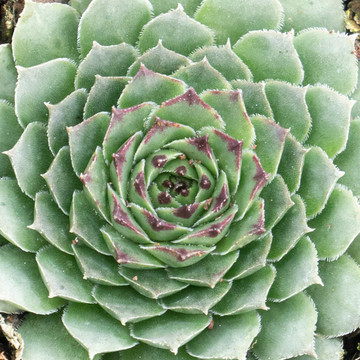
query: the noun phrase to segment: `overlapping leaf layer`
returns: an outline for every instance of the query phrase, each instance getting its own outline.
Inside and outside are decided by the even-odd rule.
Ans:
[[[94,359],[115,360],[160,359],[266,360],[299,359],[339,360],[342,355],[341,336],[360,327],[360,225],[359,188],[360,126],[351,96],[357,87],[357,66],[353,49],[354,38],[343,34],[343,14],[340,0],[299,3],[293,0],[181,0],[72,0],[69,5],[27,2],[13,37],[13,44],[0,46],[0,222],[0,312],[10,313],[28,312],[19,330],[25,344],[23,359]],[[334,15],[321,16],[325,9]]]

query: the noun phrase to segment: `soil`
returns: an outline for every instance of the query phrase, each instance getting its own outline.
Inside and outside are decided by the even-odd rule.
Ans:
[[[0,0],[0,43],[8,43],[10,42],[15,25],[24,6],[24,0]],[[360,328],[354,332],[344,337],[344,351],[345,351],[343,360],[360,360]],[[14,351],[5,337],[0,330],[0,360],[14,360]],[[345,0],[344,3],[345,9],[351,8],[354,11],[360,11],[360,0]],[[47,2],[69,3],[69,0],[32,0],[34,1],[46,3]],[[6,318],[6,315],[2,315]],[[360,58],[360,53],[358,57]]]

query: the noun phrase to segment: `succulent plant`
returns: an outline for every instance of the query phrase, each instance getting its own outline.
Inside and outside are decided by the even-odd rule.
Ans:
[[[341,337],[360,327],[360,208],[358,202],[360,183],[360,112],[353,99],[360,98],[357,82],[358,67],[354,53],[354,37],[343,34],[344,18],[341,0],[306,2],[291,0],[71,0],[69,5],[27,1],[10,45],[0,45],[0,313],[27,313],[18,330],[24,342],[23,359],[186,360],[196,359],[339,360],[343,354]]]

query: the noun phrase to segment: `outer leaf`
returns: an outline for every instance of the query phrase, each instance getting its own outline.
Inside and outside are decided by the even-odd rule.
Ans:
[[[87,349],[91,360],[98,354],[123,350],[131,348],[137,344],[135,340],[131,338],[128,329],[120,324],[119,322],[109,315],[97,305],[89,305],[72,303],[66,310],[62,318],[63,324],[72,336],[82,345]]]
[[[70,359],[76,357],[77,360],[88,360],[88,355],[84,348],[77,343],[64,327],[61,321],[61,313],[42,317],[32,314],[28,314],[25,320],[20,327],[19,332],[26,345],[23,354],[22,359],[27,360],[41,359],[54,360]]]
[[[161,13],[165,13],[169,11],[171,9],[175,9],[178,5],[179,3],[183,6],[184,10],[189,16],[193,16],[196,9],[201,2],[201,0],[169,0],[165,2],[162,0],[151,0],[152,6],[153,4],[153,9],[155,16],[159,15]]]
[[[12,103],[14,102],[14,98],[17,74],[14,62],[12,55],[11,46],[8,44],[0,44],[0,71],[2,75],[0,81],[0,99],[4,99]]]
[[[124,352],[122,355],[122,360],[142,360],[149,356],[150,359],[173,360],[193,360],[194,358],[189,355],[184,348],[180,348],[178,353],[175,355],[168,350],[157,348],[141,343],[139,345],[132,349]]]
[[[315,339],[315,350],[318,360],[338,360],[342,358],[344,353],[342,340],[338,339],[329,339],[318,336]],[[305,355],[297,358],[297,360],[313,360],[314,358],[310,356]]]
[[[60,4],[44,4],[36,2],[27,1],[15,30],[13,37],[13,46],[14,56],[18,65],[27,67],[37,65],[50,60],[58,58],[67,58],[78,61],[77,44],[78,13],[70,7]]]

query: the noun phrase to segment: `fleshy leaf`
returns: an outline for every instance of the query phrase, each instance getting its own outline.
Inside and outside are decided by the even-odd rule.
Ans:
[[[45,284],[49,291],[49,297],[52,298],[58,296],[72,301],[88,303],[93,303],[94,301],[91,295],[92,286],[91,283],[84,280],[82,274],[79,269],[73,256],[64,253],[51,246],[42,249],[37,253],[36,260]]]
[[[319,316],[317,324],[317,332],[328,337],[337,337],[348,333],[359,327],[360,321],[360,315],[358,311],[360,304],[360,268],[349,256],[345,255],[333,262],[321,261],[319,265],[320,276],[325,286],[314,285],[307,290],[310,295],[314,300]]]
[[[268,258],[275,261],[280,260],[285,255],[294,247],[299,239],[306,233],[312,231],[307,225],[305,209],[306,209],[305,205],[300,196],[295,195],[291,198],[294,204],[286,213],[277,225],[272,229],[273,239],[271,248]]]
[[[190,341],[192,339],[200,333],[209,325],[211,320],[208,316],[202,314],[196,315],[189,315],[167,312],[167,313],[159,317],[144,321],[140,324],[135,324],[131,332],[132,336],[136,339],[156,347],[168,349],[176,355],[178,351],[178,348]]]
[[[87,349],[90,359],[94,359],[95,355],[109,352],[113,352],[127,349],[136,345],[137,341],[132,339],[127,328],[120,325],[118,321],[113,318],[98,306],[94,305],[72,303],[66,310],[62,318],[63,323],[65,327],[76,340]]]
[[[197,8],[201,2],[201,0],[168,0],[165,2],[162,0],[151,0],[151,2],[153,6],[153,11],[155,16],[159,15],[159,14],[168,12],[171,9],[175,9],[178,5],[179,3],[183,6],[184,10],[189,16],[193,16]],[[154,359],[156,358],[155,356]]]
[[[301,293],[281,303],[271,303],[270,310],[261,313],[262,321],[262,328],[261,332],[257,338],[257,342],[254,347],[254,352],[258,358],[265,358],[269,360],[273,360],[281,358],[289,358],[301,355],[309,355],[315,357],[313,340],[317,315],[316,311],[312,302],[305,294]]]
[[[49,316],[37,316],[33,314],[27,314],[26,318],[21,325],[19,329],[19,332],[26,345],[22,356],[22,360],[45,359],[51,360],[68,359],[73,358],[76,353],[76,360],[88,360],[89,358],[86,351],[66,330],[61,321],[61,313],[57,313]]]
[[[78,68],[75,80],[75,86],[77,89],[84,88],[89,92],[95,81],[95,76],[99,75],[103,77],[116,76],[126,76],[128,68],[136,60],[137,54],[135,49],[130,45],[125,43],[109,46],[103,46],[95,42],[94,42],[91,50],[86,57],[80,64]]]
[[[67,253],[72,254],[71,243],[74,237],[69,232],[69,221],[67,216],[63,214],[50,194],[46,192],[40,192],[36,194],[35,205],[35,219],[30,228],[37,231],[50,243],[59,249]]]
[[[236,90],[234,91],[218,91],[212,90],[203,93],[201,96],[202,100],[203,100],[217,111],[223,120],[226,126],[226,133],[235,139],[243,141],[243,147],[246,149],[252,144],[255,138],[254,130],[246,111],[243,99],[242,92]]]
[[[171,10],[167,13],[158,16],[145,25],[139,39],[139,50],[143,53],[150,48],[154,47],[161,38],[165,47],[178,53],[187,56],[197,48],[208,45],[212,45],[213,41],[213,34],[210,29],[191,18],[184,12],[183,8],[180,4],[175,10]]]
[[[294,32],[283,33],[272,31],[253,31],[243,36],[234,46],[233,50],[245,63],[251,71],[256,82],[268,79],[280,80],[287,81],[291,83],[298,84],[302,82],[304,74],[300,60],[293,44]]]
[[[5,102],[0,101],[0,177],[9,176],[13,176],[13,169],[10,162],[9,158],[3,152],[8,150],[14,146],[22,134],[22,130],[20,126],[17,121],[13,106]],[[0,63],[1,61],[1,45],[0,47]],[[0,87],[1,90],[1,84]]]
[[[71,6],[75,9],[81,14],[83,14],[92,0],[70,0],[69,2],[70,6]]]
[[[29,68],[17,67],[18,73],[18,79],[15,94],[15,111],[19,119],[20,124],[24,127],[32,122],[37,121],[46,123],[48,120],[48,110],[44,103],[48,102],[54,104],[62,100],[74,90],[74,81],[76,70],[74,63],[66,59],[57,59]]]
[[[276,273],[274,266],[266,266],[253,274],[239,280],[233,281],[231,289],[225,296],[213,309],[214,313],[223,316],[234,315],[258,309],[267,310],[266,301],[268,293],[274,281]]]
[[[45,174],[42,174],[43,178],[45,179],[50,190],[56,202],[61,210],[68,216],[70,210],[72,198],[73,193],[75,189],[81,189],[81,184],[79,180],[76,176],[72,168],[71,164],[69,148],[68,146],[63,146],[65,147],[61,148]]]
[[[121,94],[125,87],[132,78],[126,77],[103,77],[99,75],[95,75],[95,82],[90,91],[84,110],[84,118],[88,118],[100,112],[110,112],[113,106],[115,106]]]
[[[224,76],[217,70],[211,66],[205,57],[202,61],[197,62],[181,68],[174,73],[173,76],[178,79],[183,80],[187,84],[195,89],[199,93],[206,90],[210,89],[223,90],[229,90],[232,88]]]
[[[101,229],[104,239],[112,253],[116,261],[120,264],[126,267],[136,269],[149,269],[160,268],[164,267],[163,263],[162,263],[152,256],[146,252],[140,250],[138,245],[131,240],[123,237],[119,233],[109,226],[106,226]]]
[[[181,313],[190,314],[196,314],[203,313],[207,315],[210,309],[224,297],[229,290],[231,286],[231,284],[227,282],[223,282],[217,284],[214,288],[210,288],[194,286],[190,286],[182,291],[178,293],[162,299],[161,302],[162,306],[168,310]]]
[[[119,104],[121,108],[126,108],[143,103],[143,102],[152,101],[159,104],[185,92],[185,84],[181,81],[152,71],[148,69],[143,65],[141,65],[139,70],[130,83],[125,88],[119,99]]]
[[[94,291],[93,295],[99,305],[112,316],[120,321],[124,325],[129,322],[133,323],[142,321],[154,317],[162,315],[166,310],[155,301],[141,295],[129,286],[116,288],[103,286],[97,286]]]
[[[294,40],[294,45],[298,53],[304,69],[305,75],[304,80],[304,84],[314,84],[318,83],[325,84],[345,95],[349,95],[354,89],[356,84],[357,64],[356,57],[353,52],[354,48],[354,42],[356,37],[330,31],[323,29],[309,29],[296,36]],[[312,44],[319,44],[317,47]]]
[[[82,271],[84,280],[89,279],[94,283],[106,285],[111,286],[120,286],[127,285],[127,282],[119,275],[118,270],[118,266],[113,257],[106,256],[99,253],[87,246],[75,241],[72,246],[72,248],[79,266]]]
[[[70,232],[74,233],[90,247],[102,254],[109,254],[109,251],[103,239],[100,229],[105,225],[105,221],[94,210],[88,200],[84,192],[74,191],[70,213]]]
[[[49,148],[54,155],[64,146],[68,145],[68,135],[66,129],[68,127],[77,125],[78,123],[82,121],[83,109],[87,99],[87,93],[81,89],[73,92],[59,103],[55,105],[50,104],[46,104],[49,110],[48,133]]]
[[[260,0],[256,0],[249,3],[245,0],[239,1],[224,0],[220,2],[213,0],[204,0],[201,5],[195,16],[196,19],[208,26],[215,31],[217,44],[225,44],[228,38],[234,43],[243,35],[252,30],[273,29],[278,29],[282,21],[282,8],[279,2],[275,0],[269,0],[266,5]]]
[[[119,272],[129,283],[133,288],[141,294],[149,298],[153,299],[157,299],[171,295],[176,293],[182,290],[189,285],[169,278],[165,270],[162,269],[148,270],[130,269],[122,267]]]
[[[186,66],[190,63],[189,59],[184,56],[173,51],[168,49],[162,45],[162,40],[159,40],[158,44],[154,47],[150,49],[143,54],[133,63],[129,69],[128,74],[130,76],[135,76],[139,69],[142,63],[143,64],[152,71],[167,75],[170,75],[182,66]]]
[[[36,122],[28,125],[18,141],[12,149],[7,151],[6,153],[9,157],[11,162],[20,187],[25,194],[34,199],[37,192],[44,189],[46,185],[44,180],[40,175],[47,170],[52,160],[52,155],[48,147],[46,128],[43,124]],[[29,164],[33,164],[30,167]]]
[[[222,278],[235,262],[238,257],[238,252],[235,251],[225,255],[213,255],[211,254],[198,264],[184,268],[168,268],[169,278],[177,280],[197,286],[204,286],[214,288],[217,283],[222,281]]]
[[[8,101],[12,103],[14,102],[15,86],[16,86],[17,74],[13,58],[10,44],[0,44],[0,71],[2,75],[0,81],[0,98]]]
[[[239,79],[250,80],[252,79],[252,75],[249,69],[237,55],[233,52],[231,48],[230,41],[228,41],[225,46],[219,46],[205,47],[196,51],[190,55],[190,59],[195,62],[201,61],[205,56],[212,67],[219,71],[228,81]]]
[[[312,120],[312,128],[306,143],[310,145],[315,145],[321,147],[327,154],[331,158],[332,158],[344,149],[347,141],[350,123],[350,115],[353,102],[346,97],[335,92],[329,88],[317,86],[318,87],[310,87],[306,94],[306,100]]]
[[[306,205],[306,213],[307,217],[313,217],[323,209],[337,181],[343,174],[343,173],[336,168],[323,150],[319,148],[313,147],[306,153],[301,181],[301,185],[298,192],[303,199]]]
[[[81,18],[78,37],[82,57],[85,57],[92,48],[93,41],[97,41],[100,45],[112,45],[124,42],[135,45],[142,27],[150,20],[151,12],[151,6],[149,2],[145,0],[134,0],[130,2],[123,0],[94,0],[89,6]],[[114,24],[122,24],[122,26],[114,26]]]
[[[322,285],[322,281],[318,274],[318,268],[317,253],[313,244],[309,238],[303,237],[291,251],[280,261],[274,264],[276,269],[276,277],[269,294],[269,298],[275,301],[283,301],[297,294],[311,285],[316,284]]]
[[[305,140],[311,127],[311,119],[305,98],[307,91],[307,87],[297,87],[285,82],[275,81],[268,81],[265,85],[266,96],[270,104],[274,116],[274,120],[282,127],[291,129],[291,134],[300,142]]]
[[[110,122],[110,116],[106,113],[99,113],[88,119],[87,119],[75,126],[67,128],[69,140],[71,160],[75,173],[79,176],[81,172],[84,172],[97,146],[101,145]]]
[[[34,202],[22,193],[15,180],[11,179],[3,178],[0,181],[0,199],[1,203],[0,210],[0,234],[13,244],[25,251],[35,252],[45,243],[43,238],[35,231],[27,227],[33,222],[34,217]]]
[[[44,4],[36,2],[28,1],[21,15],[13,36],[13,48],[14,56],[18,65],[27,67],[36,65],[58,58],[67,58],[78,61],[77,42],[77,30],[79,17],[77,12],[70,7],[62,4]]]
[[[324,338],[325,337],[315,336],[315,351],[318,360],[337,360],[342,358],[344,353],[343,344],[341,340],[336,338],[332,339]],[[315,358],[311,356],[306,355],[298,357],[297,356],[297,360],[312,360]]]
[[[47,290],[42,280],[36,263],[34,254],[27,253],[11,245],[6,245],[0,248],[0,300],[8,303],[24,310],[39,314],[48,314],[56,311],[57,309],[65,304],[64,300],[57,298],[53,299],[49,299]]]
[[[327,203],[322,213],[309,222],[309,226],[315,229],[309,236],[315,244],[320,259],[335,259],[342,255],[351,243],[360,232],[360,207],[358,201],[349,190],[341,187],[336,187],[331,194]]]
[[[203,359],[244,359],[249,348],[254,339],[260,330],[260,316],[255,312],[251,312],[242,315],[219,318],[221,317],[214,317],[213,322],[213,327],[210,329],[206,329],[193,341],[188,344],[187,347],[189,354]]]

